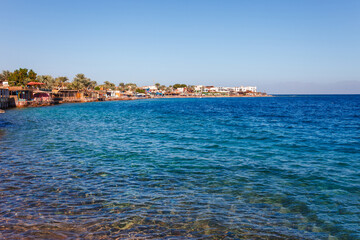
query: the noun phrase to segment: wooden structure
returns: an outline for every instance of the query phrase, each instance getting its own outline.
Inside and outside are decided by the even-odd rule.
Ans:
[[[9,87],[9,93],[10,101],[15,102],[13,103],[17,106],[15,107],[21,107],[29,105],[33,98],[33,89],[24,88],[22,87],[17,86],[15,87]]]
[[[100,97],[100,95],[98,91],[91,91],[89,90],[84,92],[85,99],[95,101]]]
[[[52,90],[52,97],[53,97],[55,101],[64,102],[80,102],[84,97],[84,93],[77,90],[69,90],[65,89],[61,90],[54,90],[56,89]]]
[[[0,87],[0,109],[5,109],[9,108],[10,104],[8,103],[10,103],[9,99],[10,101],[9,94],[9,89],[7,88]]]

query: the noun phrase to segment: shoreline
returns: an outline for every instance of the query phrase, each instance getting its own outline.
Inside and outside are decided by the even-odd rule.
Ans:
[[[54,102],[56,101],[40,102],[23,102],[27,104],[25,104],[13,107],[8,108],[6,109],[27,108],[46,107],[64,104],[81,103],[97,102],[116,101],[131,101],[135,100],[156,99],[175,99],[196,98],[247,98],[268,97],[274,97],[271,95],[261,95],[259,96],[166,96],[144,97],[125,97],[109,98],[101,100],[97,99],[83,99],[69,100]]]

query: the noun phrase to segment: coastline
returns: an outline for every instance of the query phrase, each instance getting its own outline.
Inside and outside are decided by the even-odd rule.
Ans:
[[[260,95],[252,96],[254,95],[232,96],[163,96],[141,97],[113,97],[100,99],[98,98],[89,98],[79,99],[60,101],[50,101],[42,102],[28,101],[27,104],[19,105],[14,107],[6,108],[9,109],[20,108],[24,108],[31,107],[29,108],[38,107],[42,107],[53,106],[62,104],[83,103],[93,102],[114,101],[131,101],[135,100],[154,99],[175,99],[180,98],[178,99],[193,98],[248,98],[269,97],[273,97],[273,95],[269,95],[268,94],[264,95]]]

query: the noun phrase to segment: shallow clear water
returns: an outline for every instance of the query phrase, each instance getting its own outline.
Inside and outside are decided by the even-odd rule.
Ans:
[[[59,239],[69,238],[94,239],[122,238],[181,239],[351,239],[360,239],[360,95],[350,96],[308,96],[260,98],[170,99],[68,104],[50,107],[9,110],[0,116],[0,238]]]

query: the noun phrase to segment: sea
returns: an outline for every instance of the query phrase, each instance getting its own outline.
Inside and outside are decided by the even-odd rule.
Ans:
[[[272,97],[154,99],[66,104],[48,107],[11,109],[0,115],[0,239],[329,239],[360,239],[360,95],[281,95]]]

